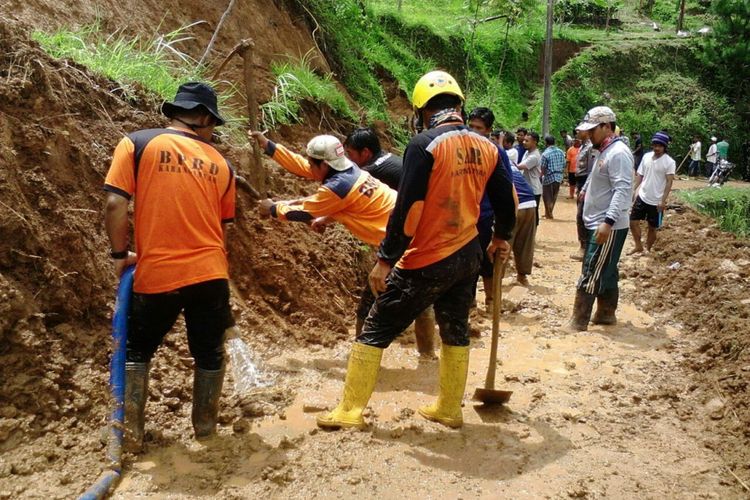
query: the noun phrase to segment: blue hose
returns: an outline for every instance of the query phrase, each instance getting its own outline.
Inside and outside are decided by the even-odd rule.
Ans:
[[[84,493],[80,496],[78,500],[92,500],[104,498],[108,493],[121,479],[124,409],[126,345],[128,319],[135,267],[130,265],[124,272],[121,277],[118,289],[112,325],[113,351],[110,375],[110,385],[114,406],[110,419],[110,430],[108,439],[107,456],[109,463],[109,469],[102,473],[95,483]]]

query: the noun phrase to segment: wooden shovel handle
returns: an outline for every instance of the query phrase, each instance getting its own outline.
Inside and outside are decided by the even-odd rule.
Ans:
[[[500,258],[498,249],[494,258],[492,282],[493,295],[492,320],[492,333],[491,346],[488,370],[485,385],[485,389],[493,390],[495,385],[496,368],[499,333],[499,322],[501,314],[502,302],[502,280],[504,277],[507,260]]]

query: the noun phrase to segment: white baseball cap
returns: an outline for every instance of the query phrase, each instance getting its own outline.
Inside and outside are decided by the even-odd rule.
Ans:
[[[603,106],[598,106],[589,110],[586,114],[583,119],[575,129],[585,131],[590,130],[603,123],[611,123],[616,122],[616,117],[614,112],[609,107]]]
[[[306,152],[309,157],[325,161],[336,171],[342,171],[346,170],[354,165],[345,155],[344,147],[340,140],[333,136],[329,135],[319,135],[310,140],[307,146]]]
[[[710,138],[712,142],[716,142],[717,140],[718,139],[714,136],[713,136]]]

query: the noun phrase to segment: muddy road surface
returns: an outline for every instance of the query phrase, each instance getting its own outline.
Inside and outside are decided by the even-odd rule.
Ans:
[[[507,406],[491,409],[476,405],[468,398],[484,381],[489,354],[491,320],[480,293],[478,309],[472,313],[471,323],[481,336],[474,338],[464,409],[465,426],[453,431],[422,419],[414,410],[435,398],[438,362],[420,362],[409,334],[386,350],[378,382],[366,414],[370,426],[364,431],[323,432],[316,428],[315,416],[336,404],[341,393],[349,344],[292,351],[265,361],[265,368],[277,373],[278,387],[260,391],[259,401],[247,403],[252,408],[286,400],[291,404],[264,417],[241,419],[222,427],[218,437],[203,445],[192,441],[186,412],[165,416],[183,421],[172,428],[168,446],[152,443],[145,454],[133,458],[115,498],[327,498],[348,496],[394,498],[743,498],[749,494],[732,474],[747,474],[747,469],[733,471],[721,453],[706,448],[705,423],[723,402],[720,396],[708,401],[687,396],[695,388],[684,365],[684,354],[694,350],[699,339],[686,334],[679,318],[665,312],[654,317],[632,303],[643,284],[633,277],[622,280],[623,296],[616,326],[592,326],[587,333],[566,334],[560,330],[570,313],[580,264],[568,258],[575,249],[574,203],[561,192],[554,220],[540,222],[535,268],[528,287],[516,285],[512,268],[506,273],[498,368],[498,386],[515,391]],[[648,257],[637,263],[626,257],[623,267],[660,265]],[[158,434],[157,421],[146,425]]]

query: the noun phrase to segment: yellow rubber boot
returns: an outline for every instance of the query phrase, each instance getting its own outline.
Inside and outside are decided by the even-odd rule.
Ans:
[[[379,348],[355,342],[349,358],[342,402],[334,410],[326,415],[317,418],[317,425],[322,428],[333,429],[345,427],[354,427],[361,428],[365,425],[362,413],[368,402],[374,389],[384,349]]]
[[[467,377],[469,358],[469,347],[451,346],[442,344],[439,371],[439,395],[435,404],[419,408],[420,415],[429,420],[438,422],[452,428],[457,428],[463,426],[461,403],[463,398]]]

